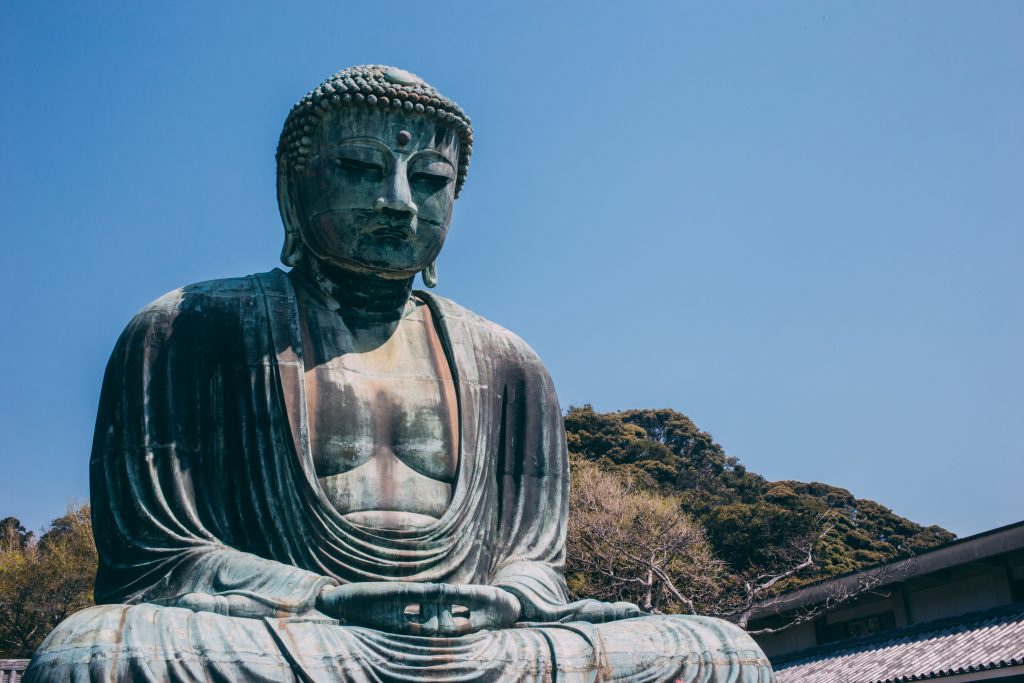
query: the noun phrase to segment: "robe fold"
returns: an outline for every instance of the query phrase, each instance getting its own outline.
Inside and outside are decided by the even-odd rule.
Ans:
[[[420,530],[372,530],[346,521],[320,489],[309,447],[302,343],[295,292],[285,272],[276,271],[192,285],[165,295],[136,315],[118,341],[105,373],[90,466],[93,523],[100,563],[95,590],[97,606],[69,618],[43,643],[26,676],[26,681],[163,679],[415,681],[614,680],[771,681],[771,670],[757,646],[739,629],[713,619],[656,617],[605,624],[532,625],[452,639],[399,636],[333,622],[315,611],[316,596],[326,584],[395,580],[499,586],[519,596],[525,621],[548,622],[568,598],[562,572],[568,497],[568,460],[560,410],[549,375],[535,353],[517,336],[441,297],[418,293],[431,310],[457,388],[460,452],[452,502],[440,520]],[[192,593],[209,597],[209,607],[197,612],[179,607]]]

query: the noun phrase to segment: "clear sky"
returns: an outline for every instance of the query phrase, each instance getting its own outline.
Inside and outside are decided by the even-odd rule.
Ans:
[[[521,334],[546,360],[564,405],[590,403],[599,409],[669,407],[684,411],[750,468],[771,478],[827,482],[888,505],[900,514],[966,535],[1024,518],[1024,307],[1024,3],[1016,2],[481,2],[50,2],[10,0],[0,5],[0,196],[2,220],[0,346],[5,368],[0,394],[0,517],[13,514],[35,529],[87,494],[87,463],[102,371],[115,339],[135,311],[166,291],[190,282],[275,268],[282,235],[275,199],[273,150],[290,105],[334,70],[360,63],[393,63],[425,77],[470,112],[477,132],[473,165],[440,262],[438,292]]]

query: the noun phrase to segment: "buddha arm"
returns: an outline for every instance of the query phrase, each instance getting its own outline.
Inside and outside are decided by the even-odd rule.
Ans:
[[[294,547],[283,547],[281,539],[266,528],[280,511],[274,498],[251,474],[255,468],[265,469],[255,454],[267,452],[282,416],[266,414],[251,416],[265,392],[251,378],[263,369],[252,357],[252,346],[262,346],[260,338],[243,340],[238,330],[246,308],[245,291],[225,293],[232,281],[195,292],[175,292],[146,307],[128,326],[114,349],[104,377],[90,467],[94,533],[100,560],[95,592],[97,603],[153,603],[248,616],[297,615],[312,610],[322,587],[338,583],[333,579],[269,557],[295,557]]]
[[[565,533],[568,508],[568,456],[562,416],[551,378],[537,354],[519,338],[509,334],[510,341],[499,347],[508,365],[504,379],[504,440],[497,460],[500,503],[498,523],[500,553],[487,583],[516,595],[521,605],[521,621],[554,621],[554,611],[570,602],[563,574]]]
[[[560,566],[556,568],[547,563],[541,562],[522,561],[508,564],[501,568],[491,580],[491,585],[510,592],[518,598],[521,606],[521,621],[556,621],[556,613],[569,602]]]
[[[510,343],[501,348],[510,369],[505,382],[505,438],[498,460],[499,495],[501,500],[498,528],[502,529],[499,558],[488,583],[515,595],[520,603],[520,620],[532,622],[585,621],[600,622],[640,615],[640,610],[635,605],[624,603],[605,603],[594,600],[570,601],[563,575],[564,548],[568,507],[568,455],[561,412],[551,379],[541,361],[527,345],[513,336]]]
[[[281,617],[303,615],[315,610],[318,596],[326,586],[336,586],[338,582],[333,579],[278,562],[228,548],[207,548],[197,554],[193,561],[183,563],[168,583],[165,594],[151,593],[146,601],[169,606],[185,607],[197,611],[209,611],[237,617]]]

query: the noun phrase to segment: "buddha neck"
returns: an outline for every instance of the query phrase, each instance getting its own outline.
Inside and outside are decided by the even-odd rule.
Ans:
[[[411,295],[414,277],[391,279],[372,273],[363,273],[339,268],[307,257],[294,269],[301,279],[321,294],[330,308],[337,308],[338,313],[346,319],[353,319],[368,322],[392,322],[402,318]]]

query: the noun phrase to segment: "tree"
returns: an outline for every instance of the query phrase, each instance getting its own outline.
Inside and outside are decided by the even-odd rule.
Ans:
[[[698,525],[681,512],[678,499],[646,491],[628,476],[603,471],[598,465],[577,459],[572,465],[571,493],[567,545],[567,581],[573,594],[611,601],[629,601],[637,604],[644,610],[656,613],[694,612],[714,602],[718,596],[719,577],[724,565],[715,559]]]
[[[736,591],[744,582],[737,577],[787,574],[772,584],[772,590],[781,591],[898,558],[953,540],[955,535],[937,526],[925,527],[897,515],[882,504],[854,497],[849,491],[823,483],[790,481],[771,482],[749,470],[683,414],[669,409],[641,409],[602,413],[586,405],[569,408],[564,418],[570,455],[600,464],[603,469],[636,478],[638,485],[652,492],[678,498],[681,510],[702,526],[717,558],[728,564],[728,575],[737,578]],[[789,569],[805,563],[802,548],[813,539],[813,562],[790,574]],[[825,516],[831,533],[820,534]]]
[[[34,535],[31,531],[27,531],[20,521],[14,517],[8,517],[0,520],[0,549],[17,548],[23,550],[32,542]]]
[[[32,535],[28,532],[11,534],[6,529],[24,529],[17,520],[5,527],[0,546],[0,657],[29,657],[43,639],[58,623],[71,614],[92,604],[92,590],[97,564],[97,557],[92,535],[89,505],[76,506],[70,505],[65,515],[53,520],[50,528],[34,543],[31,538],[23,542],[19,539]]]
[[[815,565],[813,544],[809,544],[802,549],[807,554],[803,560],[787,569],[742,577],[742,591],[732,594],[729,601],[723,604],[717,615],[732,621],[752,635],[777,633],[814,620],[840,605],[868,593],[873,593],[882,597],[889,597],[890,593],[880,590],[882,586],[901,580],[911,573],[917,558],[911,557],[834,580],[827,580],[817,585],[818,599],[807,605],[795,609],[787,609],[786,598],[776,588],[778,583]],[[775,614],[769,621],[770,625],[754,630],[749,629],[749,621],[756,616],[770,615],[774,609]]]
[[[732,590],[723,591],[723,598],[716,608],[715,614],[735,623],[745,630],[757,606],[781,592],[787,583],[813,570],[818,562],[818,550],[824,540],[835,531],[833,511],[828,510],[817,519],[814,526],[803,535],[781,546],[759,547],[756,552],[759,562],[752,561],[731,575]],[[822,611],[814,610],[796,615],[777,627],[751,632],[757,634],[781,631],[817,617]],[[862,591],[848,592],[844,595],[836,595],[835,601],[826,601],[829,608],[854,597]]]

